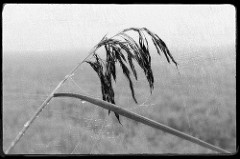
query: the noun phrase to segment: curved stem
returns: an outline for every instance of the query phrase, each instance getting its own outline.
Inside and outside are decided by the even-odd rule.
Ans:
[[[52,99],[54,94],[63,83],[67,81],[69,77],[71,77],[72,73],[73,75],[74,73],[87,58],[93,54],[96,49],[96,46],[95,46],[85,59],[81,62],[76,65],[64,78],[63,80],[59,82],[59,83],[56,87],[50,94],[46,99],[41,105],[35,113],[31,118],[31,119],[27,121],[22,129],[18,134],[14,140],[12,141],[10,145],[5,152],[7,154],[12,150],[19,141],[24,134],[28,129],[29,127],[34,121],[37,117],[47,105],[51,100]]]
[[[183,139],[187,140],[191,142],[199,145],[206,148],[222,153],[228,153],[226,154],[232,153],[228,151],[215,146],[203,141],[199,139],[189,135],[177,130],[157,122],[143,116],[137,114],[128,110],[121,108],[116,105],[106,102],[102,100],[87,96],[79,94],[67,93],[56,93],[52,96],[55,97],[69,97],[76,98],[89,102],[105,109],[113,111],[121,115],[133,120],[137,121],[154,128],[159,129],[166,132],[179,137]]]

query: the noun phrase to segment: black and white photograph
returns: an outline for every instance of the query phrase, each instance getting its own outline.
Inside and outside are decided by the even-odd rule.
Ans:
[[[20,155],[62,155],[66,156],[77,155],[177,155],[232,155],[237,153],[236,131],[236,7],[231,4],[105,4],[37,4],[5,3],[2,8],[2,152],[4,156],[15,154]]]

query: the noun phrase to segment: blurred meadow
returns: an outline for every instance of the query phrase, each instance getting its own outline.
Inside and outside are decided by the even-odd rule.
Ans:
[[[146,78],[142,70],[138,69],[138,81],[133,80],[135,94],[139,104],[134,104],[128,82],[120,69],[117,70],[117,80],[113,85],[115,92],[115,100],[117,105],[188,134],[233,153],[236,152],[236,25],[236,9],[231,5],[140,5],[136,4],[126,5],[107,4],[105,5],[85,4],[68,5],[60,4],[5,4],[3,10],[2,70],[3,88],[2,127],[3,151],[7,150],[11,143],[44,101],[62,79],[80,62],[89,54],[90,49],[96,45],[106,33],[108,38],[129,27],[146,27],[158,35],[166,44],[174,58],[179,63],[178,68],[172,63],[168,63],[163,55],[159,56],[153,46],[149,46],[152,59],[152,68],[154,76],[154,89],[151,95]],[[172,135],[120,116],[121,126],[112,112],[108,116],[108,111],[90,103],[71,98],[53,98],[39,115],[10,153],[17,154],[170,154],[215,154],[217,153]],[[98,76],[88,64],[83,63],[71,78],[64,83],[57,91],[79,93],[101,99],[101,88]],[[98,54],[104,54],[101,50]]]
[[[228,47],[213,50],[208,48],[197,50],[200,56],[193,59],[191,57],[175,56],[179,65],[178,70],[173,64],[169,65],[163,57],[159,56],[153,50],[153,72],[155,76],[155,88],[151,96],[149,88],[141,70],[139,70],[139,80],[134,82],[136,97],[140,104],[136,105],[133,101],[127,81],[120,70],[117,71],[117,81],[114,86],[116,93],[116,101],[117,105],[138,113],[144,116],[199,138],[212,144],[236,153],[236,80],[235,47]],[[52,100],[42,112],[13,150],[12,153],[29,154],[101,154],[144,153],[159,154],[174,153],[187,154],[216,153],[179,138],[120,116],[123,126],[118,123],[112,112],[109,117],[106,110],[86,102],[70,98],[57,98]],[[17,55],[13,53],[3,53],[3,151],[7,148],[25,124],[59,82],[77,63],[85,58],[75,52],[60,52],[55,54],[41,53]],[[86,94],[94,97],[101,98],[100,82],[96,74],[88,64],[83,64],[74,75],[57,92],[72,92]],[[177,55],[182,55],[179,49]],[[176,51],[172,51],[173,56]]]

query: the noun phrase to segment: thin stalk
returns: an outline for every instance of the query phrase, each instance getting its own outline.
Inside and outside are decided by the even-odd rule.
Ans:
[[[79,67],[88,57],[94,53],[96,47],[93,48],[93,49],[85,59],[81,62],[76,65],[70,72],[70,73],[65,76],[63,80],[59,82],[59,83],[56,87],[46,99],[41,105],[32,117],[25,123],[23,128],[22,129],[18,134],[14,140],[13,140],[8,148],[5,152],[7,155],[12,150],[19,141],[24,134],[28,129],[29,127],[34,121],[38,116],[51,100],[52,99],[54,94],[63,83],[68,80],[68,78],[72,76],[74,73]]]
[[[226,154],[232,153],[228,151],[210,144],[199,139],[189,135],[177,130],[160,123],[157,122],[143,116],[142,116],[130,111],[117,106],[117,105],[112,104],[99,99],[79,94],[67,93],[56,93],[52,96],[55,97],[71,97],[80,99],[86,101],[103,108],[114,112],[133,120],[137,121],[144,124],[154,128],[159,129],[166,132],[179,137],[183,139],[187,140],[191,142],[199,145],[206,148],[222,153],[228,153]]]

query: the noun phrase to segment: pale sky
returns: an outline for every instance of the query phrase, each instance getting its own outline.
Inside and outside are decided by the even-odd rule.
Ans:
[[[12,51],[22,52],[35,51],[46,51],[92,49],[107,32],[109,37],[125,28],[132,27],[146,27],[156,33],[171,47],[180,47],[182,48],[189,47],[212,46],[210,47],[220,46],[226,44],[235,44],[235,40],[236,36],[235,32],[236,28],[235,19],[235,8],[231,5],[117,5],[113,4],[109,5],[79,4],[43,4],[7,4],[4,8],[2,13],[3,21],[3,52]]]

